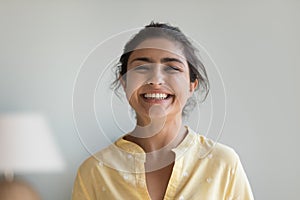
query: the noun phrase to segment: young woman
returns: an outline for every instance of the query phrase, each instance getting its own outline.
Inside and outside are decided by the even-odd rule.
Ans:
[[[134,36],[125,46],[123,54],[120,59],[115,86],[124,89],[128,102],[134,110],[136,115],[136,125],[134,129],[119,139],[113,144],[87,159],[79,168],[73,190],[73,200],[92,200],[96,199],[111,200],[133,200],[137,199],[146,200],[171,200],[175,199],[186,200],[200,199],[205,200],[240,199],[244,200],[253,199],[251,189],[238,156],[232,149],[221,144],[216,143],[196,133],[182,123],[182,119],[192,107],[192,95],[197,90],[204,100],[209,90],[209,84],[205,69],[198,57],[196,49],[182,32],[177,28],[167,24],[151,23]]]

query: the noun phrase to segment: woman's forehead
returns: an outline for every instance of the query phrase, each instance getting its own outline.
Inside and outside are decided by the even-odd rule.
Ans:
[[[171,41],[167,39],[161,38],[150,38],[152,39],[147,39],[140,43],[135,49],[132,53],[129,59],[129,61],[134,58],[139,56],[154,57],[174,57],[178,58],[182,60],[186,60],[186,59],[183,52],[182,47],[179,43]]]
[[[135,49],[135,50],[142,49],[155,49],[179,55],[179,56],[183,56],[183,49],[181,44],[177,42],[173,41],[163,38],[149,38],[140,43]]]

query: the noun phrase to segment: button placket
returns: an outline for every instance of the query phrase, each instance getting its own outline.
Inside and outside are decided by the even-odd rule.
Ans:
[[[144,160],[145,162],[144,156],[146,155],[140,154],[136,154],[134,157],[134,166],[135,174],[137,185],[139,185],[141,187],[147,187],[146,184],[145,175]]]

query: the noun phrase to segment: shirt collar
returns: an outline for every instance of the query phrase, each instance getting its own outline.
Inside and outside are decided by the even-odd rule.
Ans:
[[[195,146],[195,145],[199,139],[198,138],[199,135],[187,126],[185,126],[187,129],[188,133],[181,143],[176,147],[171,150],[176,154],[176,158],[181,156],[193,146]],[[144,154],[145,154],[144,150],[138,145],[130,141],[124,139],[124,135],[123,137],[119,138],[115,143],[116,146],[120,148],[124,151],[134,155],[139,154],[137,155]]]
[[[99,152],[94,155],[98,158],[100,163],[115,169],[119,171],[132,172],[141,172],[144,170],[143,167],[146,160],[146,154],[140,146],[121,137],[113,144]],[[188,127],[187,126],[188,133],[181,143],[176,147],[172,149],[176,156],[176,161],[180,158],[185,155],[190,155],[189,152],[194,152],[199,155],[197,157],[201,159],[207,156],[213,148],[215,143],[211,140],[205,138],[205,137],[198,134]],[[131,160],[135,162],[131,162]]]

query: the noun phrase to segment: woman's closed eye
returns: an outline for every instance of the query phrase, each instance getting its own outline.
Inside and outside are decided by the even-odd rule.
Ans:
[[[150,70],[150,66],[148,65],[139,65],[141,66],[136,66],[134,69],[134,71],[141,72],[146,72]]]
[[[182,68],[180,68],[176,66],[170,65],[166,65],[165,67],[165,71],[169,72],[170,73],[174,73],[183,71],[180,69]]]
[[[143,64],[145,65],[140,65],[135,67],[133,70],[138,73],[148,73],[154,70],[155,70],[156,67],[159,67],[154,65],[148,64]],[[174,73],[182,72],[182,68],[179,67],[175,65],[163,65],[161,69],[162,70],[166,72],[167,73],[173,74]]]

